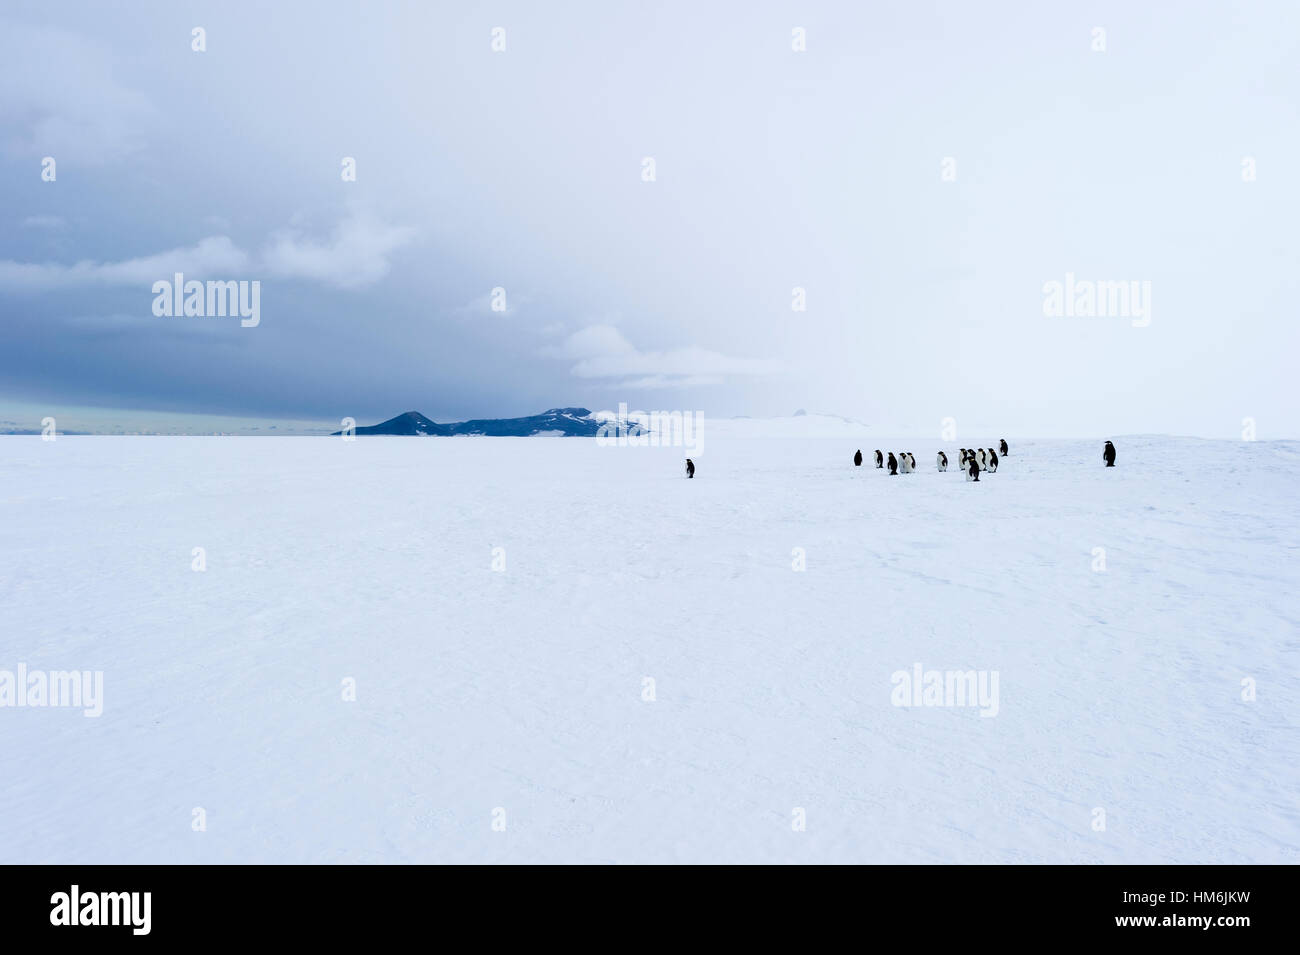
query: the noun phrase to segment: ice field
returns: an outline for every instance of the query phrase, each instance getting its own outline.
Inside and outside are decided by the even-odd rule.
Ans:
[[[442,438],[0,437],[0,671],[103,671],[102,716],[71,706],[0,707],[0,863],[269,862],[836,862],[1223,863],[1300,861],[1300,444],[1108,435],[1085,441],[1010,440],[1000,471],[969,484],[955,468],[937,474],[934,438],[885,439],[844,423],[833,438],[788,422],[773,438],[742,425],[703,432],[696,480],[684,480],[682,448],[616,448],[577,438]],[[924,670],[997,673],[996,715],[971,705],[896,706],[897,673]],[[873,449],[915,452],[918,473],[891,477],[871,466]],[[1115,438],[1118,467],[1101,466],[1105,437]]]

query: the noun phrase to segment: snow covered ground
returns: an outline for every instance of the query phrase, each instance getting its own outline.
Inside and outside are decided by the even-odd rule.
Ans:
[[[841,422],[840,438],[804,424],[759,439],[760,425],[709,426],[687,482],[680,449],[599,447],[590,439],[0,437],[0,671],[103,671],[103,715],[93,719],[74,708],[0,707],[0,862],[1300,862],[1300,443],[1101,436],[1096,441],[1023,441],[1014,437],[999,473],[972,484],[934,469],[934,441],[871,435]],[[894,706],[896,672],[922,670],[997,672],[996,716],[973,706]],[[891,477],[869,465],[873,449],[915,452],[918,473]],[[1101,437],[1116,437],[1117,469],[1102,468]]]

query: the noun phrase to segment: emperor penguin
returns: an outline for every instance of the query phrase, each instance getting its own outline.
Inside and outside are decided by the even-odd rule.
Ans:
[[[978,461],[972,457],[968,459],[966,475],[966,480],[979,482],[979,469]]]
[[[999,461],[996,451],[990,448],[989,451],[988,470],[992,473],[996,473],[998,467]]]
[[[859,449],[855,453],[853,460],[855,467],[859,467],[862,465],[863,459],[862,453]]]
[[[898,462],[891,451],[888,456],[888,467],[890,476],[898,474]]]
[[[988,466],[987,461],[987,450],[982,448],[977,450],[978,461],[981,469],[986,470]]]
[[[945,472],[948,467],[948,460],[946,455],[943,451],[939,451],[937,455],[937,467],[940,472]]]
[[[690,458],[686,458],[686,474],[689,480],[694,477],[695,470],[695,466]]]
[[[1000,452],[1003,457],[1007,456],[1009,453],[1008,445],[1005,439],[1000,439]]]
[[[875,450],[875,456],[876,468],[879,469],[883,467],[884,461],[882,454],[880,450]]]
[[[1106,467],[1115,467],[1116,452],[1115,448],[1111,441],[1107,440],[1104,447],[1103,456],[1106,463]]]

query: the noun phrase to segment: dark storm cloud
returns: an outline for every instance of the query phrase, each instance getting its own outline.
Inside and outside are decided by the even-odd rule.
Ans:
[[[416,408],[438,419],[523,414],[558,405],[702,408],[710,414],[787,413],[800,405],[913,428],[976,417],[1042,433],[1132,429],[1230,432],[1243,415],[1293,423],[1299,409],[1286,360],[1295,349],[1293,216],[1300,187],[1283,169],[1297,151],[1294,6],[1264,3],[1228,34],[1209,17],[1162,18],[1117,5],[1104,11],[1109,48],[1092,51],[1092,24],[1033,4],[1003,16],[960,3],[882,10],[834,2],[794,14],[788,5],[612,7],[605,5],[464,5],[64,3],[14,8],[0,26],[0,399],[254,415],[371,418]],[[1150,325],[1044,316],[1042,287],[1067,275],[1151,283]],[[154,316],[152,285],[181,271],[187,279],[260,282],[261,321]],[[1259,180],[1245,184],[1238,168],[1246,155],[1258,160]],[[44,157],[56,159],[56,180],[42,180]],[[807,49],[792,49],[792,28],[803,27]],[[344,159],[356,159],[356,182],[342,177]],[[206,50],[192,50],[193,28],[203,28]],[[505,28],[505,50],[491,48],[496,26]]]

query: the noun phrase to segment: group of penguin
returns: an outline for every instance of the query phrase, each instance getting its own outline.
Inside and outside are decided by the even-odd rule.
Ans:
[[[999,462],[998,452],[991,449],[960,449],[959,465],[966,474],[968,481],[979,481],[980,470],[996,474]],[[901,452],[898,459],[893,452],[888,454],[887,462],[880,450],[875,450],[876,468],[881,469],[887,463],[890,475],[915,472],[916,458],[909,452]],[[1103,455],[1106,467],[1115,467],[1116,451],[1112,441],[1106,440]],[[936,459],[937,468],[941,473],[948,469],[948,459],[944,451],[938,451]],[[686,458],[686,478],[694,478],[695,466],[691,458]],[[855,466],[860,467],[864,461],[860,448],[855,453],[853,460]],[[1002,456],[1009,456],[1009,451],[1006,439],[1000,439],[1000,451]]]
[[[959,465],[965,473],[968,481],[979,481],[980,471],[996,473],[999,463],[998,452],[991,449],[964,449],[960,450]],[[900,452],[897,458],[893,452],[889,453],[886,461],[880,450],[875,450],[876,469],[882,469],[887,463],[890,475],[915,472],[916,458],[909,452]],[[1116,449],[1109,439],[1104,445],[1103,458],[1107,467],[1113,467],[1116,459]],[[939,451],[936,457],[937,469],[941,472],[947,471],[949,462],[945,452]],[[1006,440],[1000,439],[1000,451],[1002,456],[1009,456],[1009,449]],[[854,455],[854,465],[860,467],[864,461],[860,448]]]
[[[959,465],[966,474],[968,481],[978,481],[980,472],[996,473],[999,462],[998,452],[991,449],[964,449],[960,450]],[[880,450],[875,450],[876,468],[881,469],[887,465],[890,475],[915,472],[916,467],[916,458],[911,452],[901,452],[898,458],[891,451],[886,459]],[[937,468],[941,473],[948,469],[949,463],[946,453],[940,450],[936,457]],[[1000,450],[1003,457],[1009,454],[1009,448],[1004,438],[1000,440]],[[862,453],[859,449],[854,456],[854,466],[861,466],[863,460]]]

